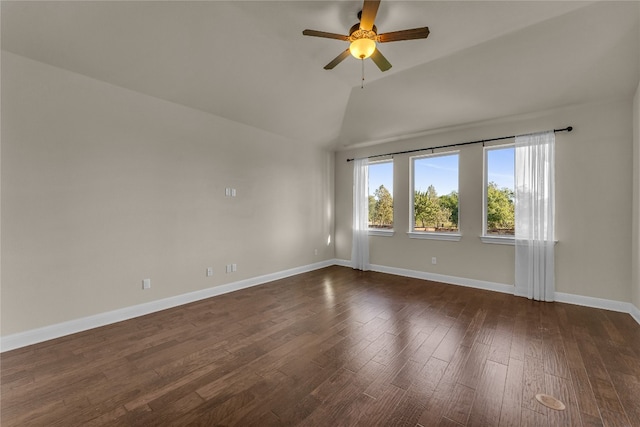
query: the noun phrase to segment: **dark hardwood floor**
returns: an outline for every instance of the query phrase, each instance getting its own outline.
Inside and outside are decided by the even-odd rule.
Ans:
[[[503,294],[340,267],[331,267],[2,354],[1,359],[1,426],[120,426],[187,425],[426,426],[640,426],[640,326],[629,315],[559,303],[539,303]],[[548,409],[534,398],[537,393],[551,394],[566,404],[564,412]]]

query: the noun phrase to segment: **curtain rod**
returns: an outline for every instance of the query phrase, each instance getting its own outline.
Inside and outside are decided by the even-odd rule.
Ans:
[[[514,135],[481,140],[459,143],[432,147],[401,151],[391,153],[374,155],[369,156],[358,159],[368,159],[380,157],[392,156],[394,155],[411,153],[425,151],[447,148],[462,146],[474,144],[490,142],[502,140],[515,138],[521,136],[528,135],[530,134],[525,134],[521,135]],[[573,129],[572,125],[561,129],[553,129],[553,133],[562,132],[571,132]],[[349,162],[356,160],[356,158],[351,158],[346,160]]]

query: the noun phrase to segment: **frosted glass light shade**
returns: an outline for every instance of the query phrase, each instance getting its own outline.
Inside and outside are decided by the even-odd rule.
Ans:
[[[349,49],[352,56],[358,59],[365,59],[371,56],[376,49],[376,45],[375,41],[368,38],[362,38],[353,41],[350,45]]]

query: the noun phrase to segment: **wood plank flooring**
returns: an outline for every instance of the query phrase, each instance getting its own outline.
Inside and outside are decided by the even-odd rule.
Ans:
[[[331,267],[9,352],[1,355],[1,426],[175,426],[198,425],[281,426],[640,426],[640,326],[627,314],[558,303],[540,303],[498,293],[340,267]],[[549,410],[534,399],[537,393],[551,394],[565,403],[566,411]]]

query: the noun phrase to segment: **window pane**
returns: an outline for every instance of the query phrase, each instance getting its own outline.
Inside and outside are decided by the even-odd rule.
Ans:
[[[413,219],[412,230],[419,232],[458,232],[458,174],[459,154],[438,155],[413,158]]]
[[[486,235],[502,235],[511,236],[515,235],[514,189],[515,154],[515,150],[513,146],[506,147],[487,149],[486,155],[487,169],[486,198]]]
[[[368,167],[369,181],[368,187],[369,201],[369,227],[374,228],[393,229],[393,162],[391,161],[370,163]]]

